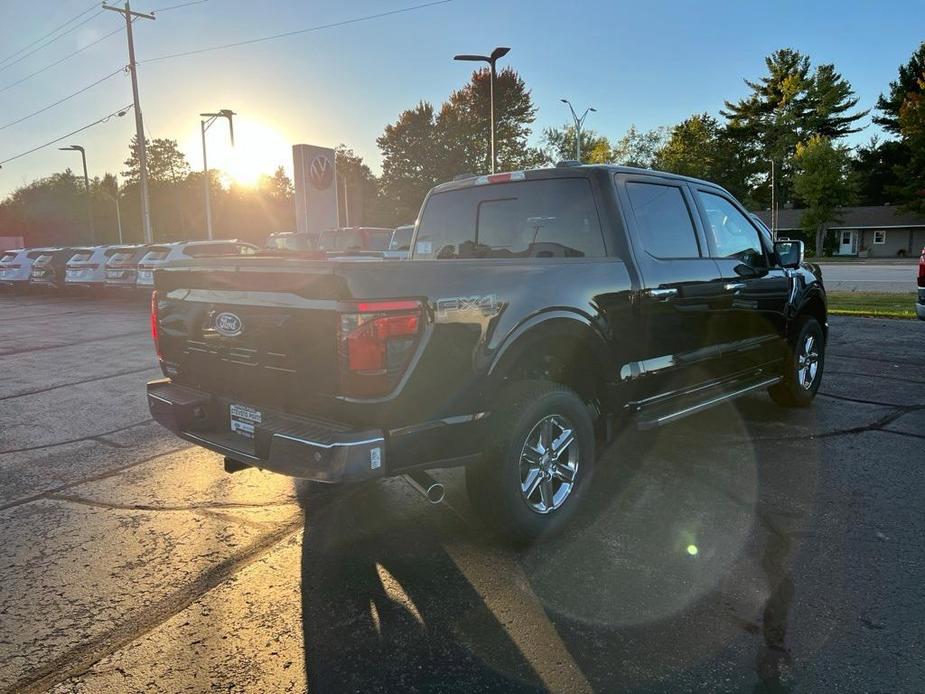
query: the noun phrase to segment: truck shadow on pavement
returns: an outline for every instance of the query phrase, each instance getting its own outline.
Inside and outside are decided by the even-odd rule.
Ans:
[[[790,566],[815,492],[815,464],[788,471],[790,485],[800,484],[796,498],[781,499],[761,469],[781,465],[771,450],[751,442],[760,438],[732,406],[653,433],[626,432],[602,455],[586,515],[567,535],[519,551],[501,547],[471,518],[459,472],[445,472],[449,503],[431,508],[401,478],[337,494],[328,504],[316,504],[316,496],[336,493],[307,486],[300,496],[306,516],[302,556],[302,606],[306,672],[311,691],[366,691],[709,690],[771,692],[788,691],[793,682],[786,632],[795,589]],[[735,441],[715,442],[709,434],[717,426],[728,432],[732,421]],[[764,416],[765,404],[750,404],[748,419]]]

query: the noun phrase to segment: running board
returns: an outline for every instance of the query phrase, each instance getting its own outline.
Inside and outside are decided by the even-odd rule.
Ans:
[[[781,381],[781,377],[775,376],[732,391],[724,392],[707,399],[695,403],[680,409],[668,411],[660,414],[653,414],[647,417],[642,413],[637,425],[639,429],[653,429],[678,420],[685,417],[705,410],[722,403],[771,386]]]

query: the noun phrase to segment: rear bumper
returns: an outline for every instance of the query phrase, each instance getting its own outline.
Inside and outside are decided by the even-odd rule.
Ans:
[[[154,419],[180,437],[233,459],[253,466],[290,476],[331,483],[375,479],[383,476],[385,468],[385,437],[381,430],[353,430],[330,422],[267,411],[262,411],[262,422],[255,425],[252,439],[231,432],[229,420],[229,400],[187,387],[174,384],[167,378],[147,383],[147,400]]]

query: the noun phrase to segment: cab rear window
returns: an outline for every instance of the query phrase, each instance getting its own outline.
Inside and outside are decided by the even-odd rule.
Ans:
[[[86,262],[90,260],[92,253],[90,252],[82,252],[74,255],[70,258],[69,262],[76,263]]]
[[[576,177],[526,181],[476,186],[434,194],[429,199],[422,213],[413,254],[414,258],[456,259],[475,258],[572,258],[605,256],[605,250],[598,214],[588,179]]]

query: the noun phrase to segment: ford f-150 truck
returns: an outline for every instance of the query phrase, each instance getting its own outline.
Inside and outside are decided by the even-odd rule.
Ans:
[[[147,385],[152,416],[179,436],[225,455],[228,470],[247,465],[320,482],[349,482],[405,474],[420,481],[425,469],[465,465],[467,488],[474,507],[510,537],[529,541],[561,528],[580,507],[602,450],[621,426],[655,427],[748,393],[765,390],[782,406],[806,406],[813,400],[822,376],[827,330],[826,298],[819,268],[803,262],[800,241],[773,242],[728,192],[708,182],[640,169],[564,164],[555,168],[473,177],[436,186],[424,200],[407,262],[362,262],[262,255],[195,259],[157,269],[150,323],[164,377]]]

